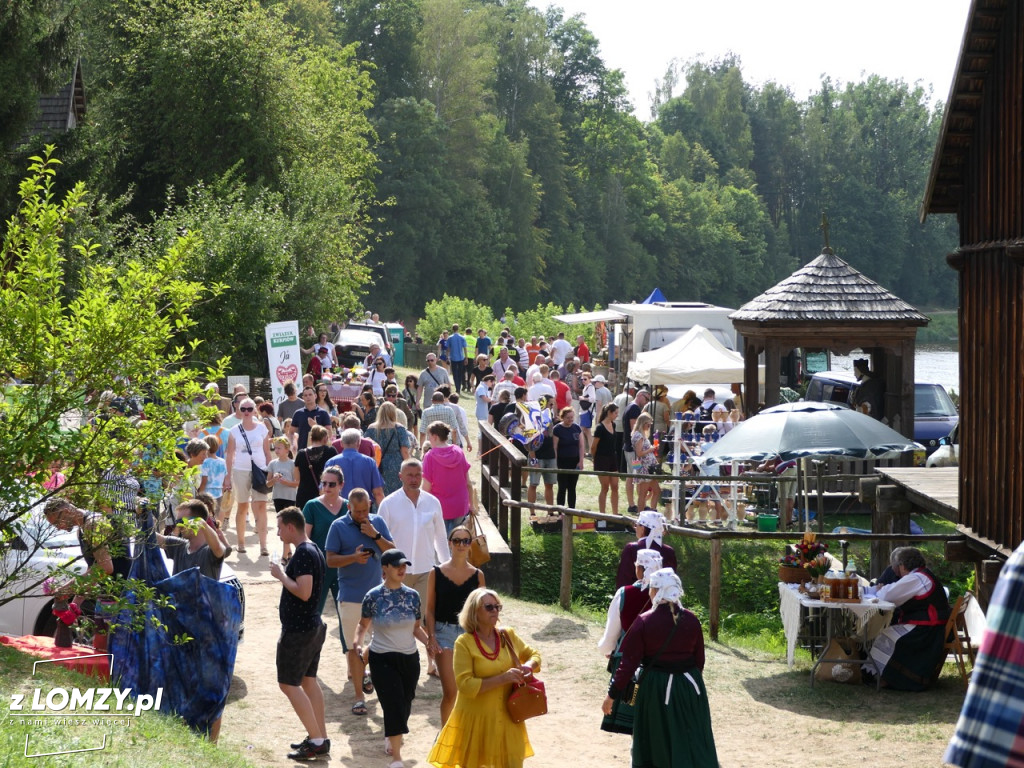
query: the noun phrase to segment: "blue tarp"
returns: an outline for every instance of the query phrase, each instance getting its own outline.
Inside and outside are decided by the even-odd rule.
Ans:
[[[652,292],[642,303],[645,304],[652,304],[656,302],[666,302],[667,299],[660,289],[656,287]]]
[[[161,711],[176,713],[194,730],[204,734],[222,713],[227,700],[237,652],[238,634],[242,619],[241,601],[235,587],[200,575],[198,568],[192,568],[169,577],[161,552],[154,543],[139,547],[142,551],[133,564],[131,577],[151,584],[161,596],[167,596],[174,608],[148,607],[146,628],[137,633],[121,628],[112,633],[110,648],[113,658],[112,674],[120,688],[132,688],[134,696],[149,694],[155,696],[158,688],[163,688]],[[155,614],[167,629],[156,628],[148,619]],[[181,644],[174,644],[174,637],[187,635],[193,639]]]

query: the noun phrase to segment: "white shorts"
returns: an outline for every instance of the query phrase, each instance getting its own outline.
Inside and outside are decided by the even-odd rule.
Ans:
[[[251,470],[247,470],[233,469],[231,474],[232,484],[232,492],[236,503],[241,504],[245,504],[251,501],[258,502],[265,502],[269,498],[269,494],[260,493],[252,489],[252,477]]]
[[[347,652],[353,649],[355,634],[361,618],[361,612],[362,604],[354,602],[338,602],[338,613],[342,637],[343,650]],[[370,638],[366,637],[363,643],[368,647]]]

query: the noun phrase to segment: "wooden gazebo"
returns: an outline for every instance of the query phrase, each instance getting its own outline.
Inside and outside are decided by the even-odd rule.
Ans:
[[[917,328],[928,324],[928,317],[852,267],[826,246],[817,258],[730,315],[736,329],[743,336],[744,386],[747,393],[758,392],[758,356],[764,352],[764,403],[768,406],[780,403],[780,359],[795,348],[826,349],[843,354],[860,347],[871,358],[871,370],[885,381],[885,415],[892,428],[911,438],[914,428],[914,359]],[[752,415],[758,399],[748,394],[744,401],[747,415]]]
[[[959,503],[962,530],[980,547],[1007,555],[1024,540],[1024,400],[1020,392],[1024,374],[1024,97],[1024,0],[973,0],[925,195],[922,217],[930,213],[955,213],[959,224],[960,247],[946,259],[959,274],[960,297],[959,318],[961,400]]]

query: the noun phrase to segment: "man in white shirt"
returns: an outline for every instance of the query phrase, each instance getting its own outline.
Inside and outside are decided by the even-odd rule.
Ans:
[[[492,366],[495,377],[500,380],[504,377],[505,372],[509,370],[515,363],[509,355],[507,347],[500,347],[498,356]]]
[[[515,373],[511,370],[506,371],[502,378],[495,386],[492,396],[492,400],[496,403],[502,391],[508,391],[511,399],[514,395],[514,391],[518,385],[513,380]]]
[[[530,365],[527,371],[525,380],[529,386],[534,380],[534,375],[540,372],[541,365],[547,364],[547,357],[542,353],[537,353],[534,363]]]
[[[557,394],[553,385],[549,380],[545,378],[543,371],[539,371],[532,376],[532,384],[528,391],[528,400],[539,402],[542,397],[547,396],[554,400]]]
[[[555,341],[550,344],[551,356],[556,367],[561,367],[564,363],[573,353],[573,345],[564,338],[564,332],[559,332]]]
[[[405,585],[419,592],[422,606],[426,606],[428,578],[433,566],[449,559],[450,553],[440,500],[432,494],[421,490],[422,478],[422,463],[416,459],[407,459],[402,463],[399,475],[403,487],[388,495],[379,506],[378,515],[383,519],[392,535],[394,545],[412,561],[403,580]]]

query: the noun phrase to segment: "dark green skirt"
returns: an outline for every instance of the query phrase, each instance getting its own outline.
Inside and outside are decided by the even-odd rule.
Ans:
[[[705,686],[700,671],[696,669],[689,671],[688,676],[652,669],[644,671],[635,709],[632,750],[632,768],[718,768],[718,760],[713,737],[710,710]]]
[[[627,734],[633,733],[635,707],[620,699],[613,699],[611,715],[604,715],[601,724],[601,730],[608,732]],[[608,668],[613,677],[618,666],[621,661],[621,655],[613,654],[609,661]]]

